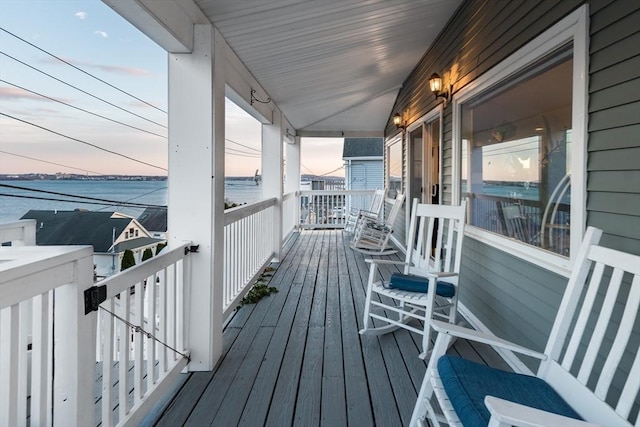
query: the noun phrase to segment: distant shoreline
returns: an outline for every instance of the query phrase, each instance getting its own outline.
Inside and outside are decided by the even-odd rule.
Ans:
[[[0,181],[165,181],[169,178],[165,176],[131,175],[91,175],[69,174],[49,174],[30,173],[26,174],[0,174]],[[252,176],[228,176],[224,179],[241,180],[255,180]]]

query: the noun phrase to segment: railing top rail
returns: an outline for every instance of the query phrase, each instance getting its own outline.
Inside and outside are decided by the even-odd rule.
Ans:
[[[17,240],[22,240],[26,239],[31,241],[25,243],[31,245],[35,245],[35,239],[36,219],[28,219],[26,220],[19,220],[2,223],[0,223],[0,243],[10,242]],[[31,235],[31,239],[27,238],[30,233]]]
[[[91,246],[13,246],[11,247],[0,247],[0,296],[0,309],[7,307],[26,300],[62,285],[73,282],[77,277],[73,262],[88,257],[92,257],[93,250]],[[34,275],[38,275],[42,280],[33,280]]]
[[[303,190],[299,191],[299,195],[364,195],[369,194],[373,195],[375,192],[374,188],[371,190]]]
[[[294,192],[285,193],[283,196],[283,201],[285,201],[292,198],[296,196],[297,192],[294,191]]]
[[[225,226],[247,217],[264,210],[277,204],[277,198],[270,198],[261,201],[232,208],[225,211],[224,216],[224,224]]]
[[[189,251],[184,250],[191,244],[189,242],[184,244],[170,249],[166,248],[159,254],[135,266],[120,272],[101,281],[99,285],[107,285],[107,298],[113,298],[121,292],[129,288],[134,284],[141,281],[184,258]]]
[[[0,222],[0,231],[5,229],[14,228],[21,228],[27,226],[34,226],[35,228],[36,223],[36,219],[23,219],[21,220],[17,220],[5,222]]]

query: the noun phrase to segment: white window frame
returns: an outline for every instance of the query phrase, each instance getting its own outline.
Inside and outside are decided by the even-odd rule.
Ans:
[[[495,85],[527,67],[568,42],[573,42],[572,139],[571,174],[571,207],[570,258],[564,257],[518,241],[495,234],[471,225],[467,225],[465,234],[486,244],[509,253],[568,278],[586,227],[586,185],[588,98],[588,6],[585,4],[570,14],[513,54],[456,93],[452,100],[453,118],[453,202],[460,201],[461,197],[461,105],[485,90]]]

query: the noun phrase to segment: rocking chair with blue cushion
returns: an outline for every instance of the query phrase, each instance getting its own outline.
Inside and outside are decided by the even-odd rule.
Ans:
[[[584,426],[639,426],[640,357],[638,339],[640,296],[640,256],[597,246],[602,232],[590,226],[587,231],[570,277],[544,352],[540,353],[506,341],[492,335],[435,320],[431,322],[438,334],[411,420],[411,426],[425,426],[427,417],[431,426],[440,426],[442,422],[452,426]],[[445,354],[453,338],[479,342],[516,354],[521,354],[539,359],[540,363],[536,376],[504,371]]]
[[[430,321],[433,317],[442,318],[454,324],[456,320],[458,275],[460,270],[462,245],[464,233],[465,202],[458,206],[450,206],[430,204],[420,204],[414,199],[408,236],[405,262],[376,259],[365,260],[371,263],[366,296],[364,315],[364,327],[359,333],[384,334],[403,328],[422,335],[422,350],[420,357],[424,359],[428,355],[430,344]],[[403,266],[403,273],[393,273],[388,281],[376,281],[376,272],[382,264]],[[378,322],[377,326],[373,326],[373,321]],[[410,324],[417,321],[418,325]]]

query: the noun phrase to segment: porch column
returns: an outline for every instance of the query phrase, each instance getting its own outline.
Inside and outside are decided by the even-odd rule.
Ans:
[[[208,371],[213,369],[221,354],[223,317],[222,310],[223,233],[224,197],[224,122],[225,110],[224,94],[223,55],[216,56],[214,28],[210,25],[194,25],[194,47],[192,53],[175,53],[169,55],[169,168],[168,192],[169,196],[168,227],[169,241],[175,245],[190,241],[199,246],[198,252],[189,254],[191,269],[191,280],[185,293],[185,332],[191,359],[189,371]]]
[[[279,262],[281,257],[282,241],[282,206],[283,184],[283,169],[282,162],[283,144],[282,117],[281,112],[276,109],[273,112],[273,124],[262,124],[262,197],[266,199],[274,197],[277,198],[274,215],[273,243],[274,261]]]

